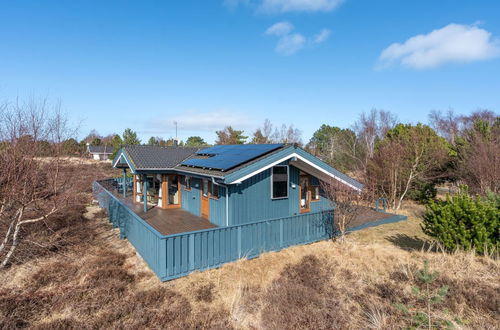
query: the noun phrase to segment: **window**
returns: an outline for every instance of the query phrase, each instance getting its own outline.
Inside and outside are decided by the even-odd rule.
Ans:
[[[191,190],[191,177],[187,176],[185,176],[185,190]]]
[[[288,166],[284,165],[273,166],[272,170],[271,195],[273,199],[286,198],[288,197]]]
[[[311,188],[311,192],[312,198],[311,196],[312,201],[319,201],[320,199],[320,187],[318,186],[312,186]]]
[[[219,186],[214,184],[212,183],[214,182],[209,181],[208,184],[208,188],[210,197],[217,199],[219,198]]]
[[[209,185],[209,184],[208,180],[204,179],[203,178],[202,185],[202,193],[203,197],[208,197]]]

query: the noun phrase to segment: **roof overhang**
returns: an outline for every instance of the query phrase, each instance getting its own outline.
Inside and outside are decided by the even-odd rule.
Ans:
[[[328,182],[332,179],[334,179],[350,187],[355,190],[360,191],[362,190],[362,186],[358,187],[338,176],[333,173],[325,168],[306,158],[305,155],[302,155],[297,152],[293,152],[273,161],[274,162],[269,163],[264,166],[260,167],[254,171],[236,179],[228,183],[231,184],[240,184],[245,180],[274,166],[291,159],[290,164],[314,176],[323,181]]]
[[[297,159],[289,162],[289,164],[311,175],[312,175],[320,180],[325,182],[329,182],[333,179],[338,181],[357,191],[361,191],[361,189],[357,187],[337,176],[329,172],[301,157],[297,155]]]

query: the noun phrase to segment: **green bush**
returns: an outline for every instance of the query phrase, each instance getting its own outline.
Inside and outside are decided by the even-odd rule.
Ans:
[[[423,204],[427,203],[428,201],[436,198],[437,190],[434,183],[427,183],[419,180],[414,183],[412,187],[408,192],[407,197],[410,199]]]
[[[442,202],[430,201],[426,208],[423,221],[422,228],[425,233],[440,242],[446,249],[453,250],[459,248],[468,250],[474,248],[478,253],[483,254],[487,251],[498,250],[499,246],[500,228],[500,197],[490,195],[486,198],[482,199],[479,197],[473,198],[465,191],[452,197],[448,196],[446,201]]]

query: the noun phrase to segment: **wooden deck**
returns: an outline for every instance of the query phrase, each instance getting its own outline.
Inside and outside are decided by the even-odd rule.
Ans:
[[[144,214],[143,205],[142,203],[133,202],[132,197],[123,198],[115,194],[123,203],[154,228],[164,235],[168,235],[218,227],[207,220],[198,216],[192,214],[180,208],[178,209],[162,209],[158,207],[149,206],[148,212]]]

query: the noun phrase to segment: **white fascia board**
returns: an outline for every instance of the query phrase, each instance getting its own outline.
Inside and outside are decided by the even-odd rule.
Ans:
[[[129,167],[130,170],[133,174],[133,168],[126,157],[122,154],[124,154],[123,150],[120,155],[120,157],[118,157],[116,162],[115,163],[114,165],[113,163],[113,167],[116,167],[117,163],[118,163],[122,156],[124,156],[124,158]]]
[[[306,159],[295,152],[282,158],[257,170],[242,177],[229,183],[230,184],[240,184],[245,180],[272,167],[284,161],[294,157],[302,161],[312,167],[339,181],[344,184],[358,191],[361,191],[361,189],[356,187],[319,166]]]

